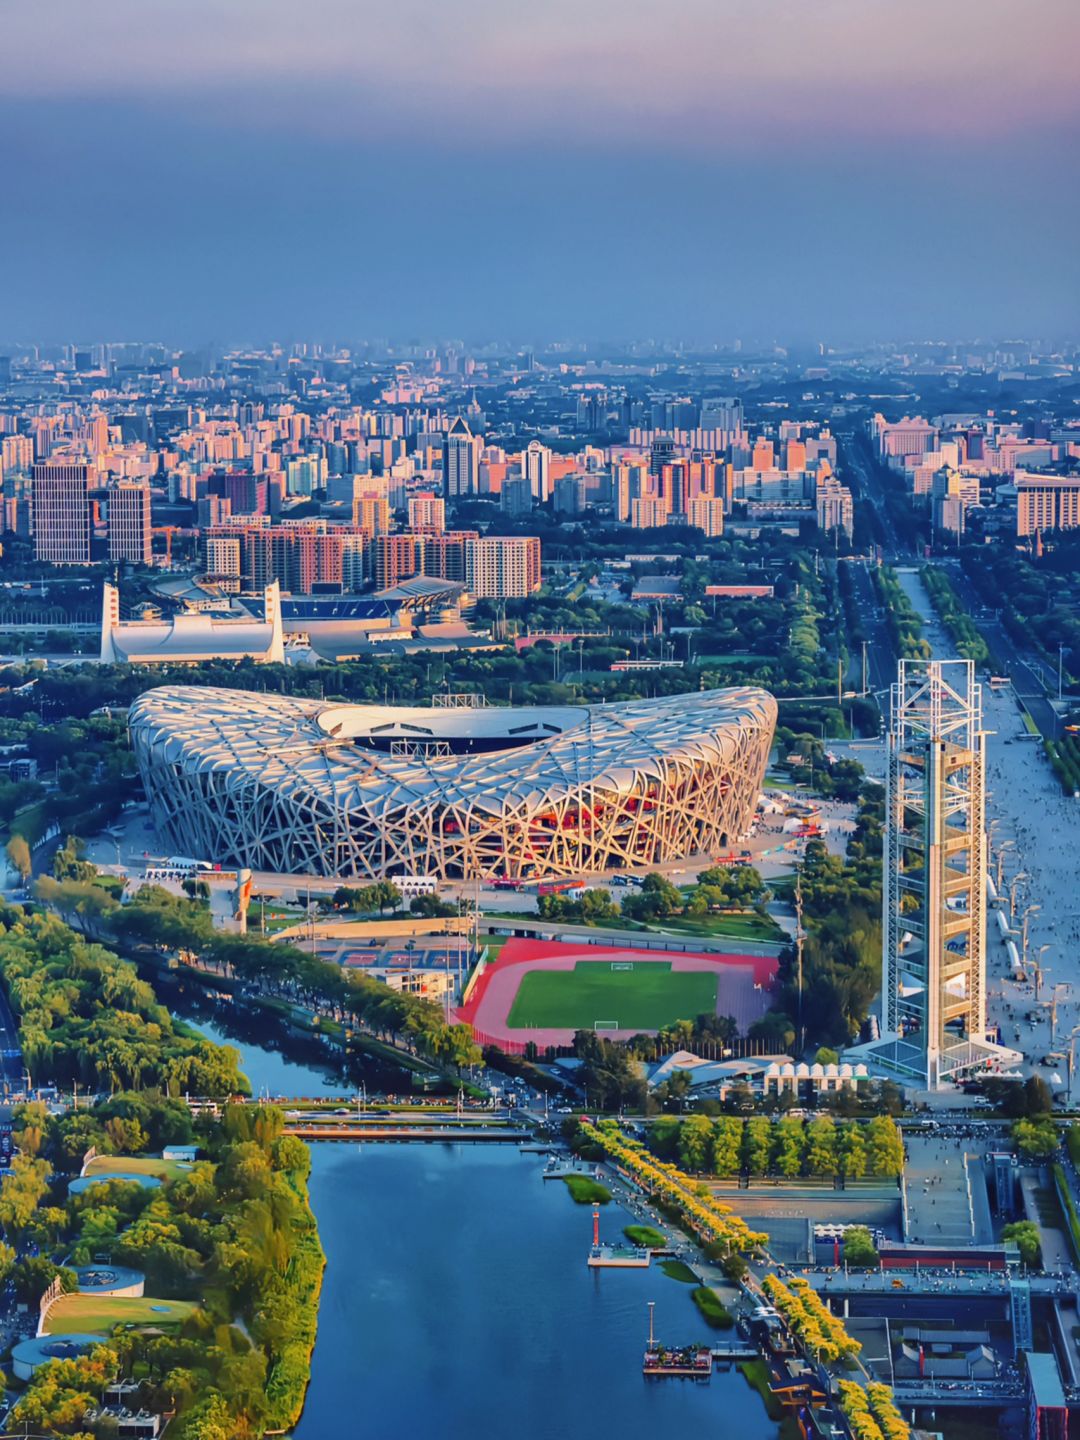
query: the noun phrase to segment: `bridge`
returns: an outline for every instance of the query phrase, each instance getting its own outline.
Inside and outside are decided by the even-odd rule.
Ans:
[[[1006,1407],[1027,1405],[1024,1385],[1018,1380],[981,1380],[939,1381],[927,1378],[894,1380],[892,1386],[896,1403],[901,1408],[916,1407]]]
[[[891,1270],[857,1274],[806,1272],[805,1277],[824,1299],[890,1295],[898,1299],[906,1296],[951,1298],[1009,1298],[1010,1276],[1005,1271],[947,1273]],[[1026,1277],[1030,1284],[1032,1296],[1059,1298],[1077,1295],[1080,1290],[1080,1275],[1071,1272],[1068,1277],[1032,1274]]]

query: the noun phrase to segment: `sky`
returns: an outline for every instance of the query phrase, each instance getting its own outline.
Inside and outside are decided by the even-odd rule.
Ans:
[[[1080,4],[1075,0],[286,0],[0,0],[0,340],[161,339],[183,344],[387,338],[686,340],[854,343],[916,337],[1080,336]]]

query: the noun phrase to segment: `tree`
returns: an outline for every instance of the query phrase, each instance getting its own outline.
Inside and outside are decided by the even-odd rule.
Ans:
[[[1038,1226],[1033,1222],[1025,1220],[1011,1223],[1005,1226],[1002,1232],[1002,1240],[1014,1242],[1020,1251],[1021,1260],[1029,1267],[1037,1267],[1041,1262],[1040,1234]]]
[[[852,1266],[872,1267],[878,1265],[879,1257],[870,1230],[863,1226],[852,1226],[845,1231],[843,1252],[845,1262]]]
[[[743,1122],[736,1117],[730,1116],[722,1116],[714,1121],[712,1147],[712,1169],[714,1174],[724,1178],[732,1178],[740,1172],[743,1129]]]
[[[823,1045],[818,1048],[815,1057],[815,1063],[822,1065],[835,1064],[839,1064],[839,1052],[835,1049]]]
[[[802,1165],[804,1133],[803,1122],[799,1117],[785,1116],[774,1124],[772,1139],[772,1158],[773,1168],[786,1178],[793,1178],[799,1175]]]
[[[1050,1116],[1033,1119],[1020,1119],[1013,1125],[1012,1136],[1014,1144],[1024,1159],[1046,1160],[1056,1152],[1060,1137]],[[2,1187],[0,1187],[0,1197],[2,1197]]]
[[[680,1165],[683,1169],[693,1173],[700,1173],[708,1168],[712,1155],[712,1140],[713,1126],[708,1117],[703,1115],[691,1115],[684,1120],[680,1128],[678,1152]]]
[[[856,1122],[848,1122],[841,1131],[839,1146],[839,1155],[840,1173],[847,1179],[860,1179],[866,1175],[868,1163],[866,1142],[864,1138],[862,1126]]]
[[[771,1134],[771,1124],[765,1116],[752,1116],[747,1121],[744,1128],[743,1156],[746,1170],[752,1175],[764,1175],[768,1173],[769,1165]]]
[[[15,834],[8,840],[6,847],[6,854],[11,867],[18,873],[25,885],[32,872],[32,859],[29,847],[23,836]]]
[[[904,1166],[904,1152],[902,1135],[895,1121],[889,1116],[878,1116],[871,1120],[867,1127],[867,1143],[870,1172],[875,1176],[897,1178],[902,1174]]]
[[[838,1136],[835,1122],[832,1117],[826,1115],[814,1119],[807,1128],[807,1145],[806,1168],[810,1175],[830,1176],[836,1173],[838,1162]]]

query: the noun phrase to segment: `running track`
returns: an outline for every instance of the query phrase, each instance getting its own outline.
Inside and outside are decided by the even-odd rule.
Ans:
[[[508,1050],[519,1050],[530,1040],[540,1047],[571,1045],[574,1033],[572,1029],[522,1029],[509,1027],[508,1017],[523,976],[534,969],[571,971],[581,959],[595,962],[628,961],[643,965],[653,961],[669,962],[673,971],[713,971],[718,977],[716,1013],[733,1016],[742,1033],[769,1009],[768,989],[777,971],[776,957],[712,953],[689,953],[511,939],[476,983],[467,1003],[455,1011],[455,1020],[471,1023],[481,1043],[493,1043]],[[636,1030],[604,1031],[604,1038],[625,1040],[642,1031]]]

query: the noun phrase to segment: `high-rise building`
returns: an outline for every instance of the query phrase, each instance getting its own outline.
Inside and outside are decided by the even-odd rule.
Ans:
[[[453,421],[445,438],[443,449],[443,486],[445,495],[449,497],[472,496],[479,492],[479,455],[481,444],[478,437],[474,437],[464,419],[459,416]]]
[[[238,536],[219,536],[204,537],[205,568],[207,576],[228,593],[239,593],[242,573],[241,560],[241,542]]]
[[[686,521],[689,526],[702,530],[706,537],[713,538],[723,535],[724,517],[724,504],[722,496],[694,496],[688,501]]]
[[[410,530],[437,533],[446,531],[445,499],[429,491],[424,491],[410,496],[408,500],[408,526]]]
[[[473,540],[466,548],[466,587],[476,598],[524,598],[539,589],[541,577],[540,540],[534,536],[521,537],[480,537]]]
[[[85,462],[58,459],[35,463],[32,468],[32,501],[35,559],[54,564],[88,564],[90,560],[90,512],[89,499],[90,467]]]
[[[1080,477],[1017,472],[1015,479],[1017,498],[1016,533],[1018,537],[1026,537],[1037,533],[1077,528],[1080,524]]]
[[[1022,1057],[986,1039],[986,933],[985,733],[982,727],[982,700],[972,661],[900,660],[898,681],[892,688],[888,749],[883,874],[883,972],[881,1038],[858,1050],[886,1070],[926,1088],[934,1088],[988,1062],[1010,1063]]]
[[[106,490],[106,503],[108,554],[110,561],[125,561],[150,566],[152,559],[151,495],[149,485],[122,481]]]
[[[551,451],[536,440],[532,440],[524,451],[522,458],[522,471],[529,485],[531,495],[538,504],[546,503],[551,494]]]

